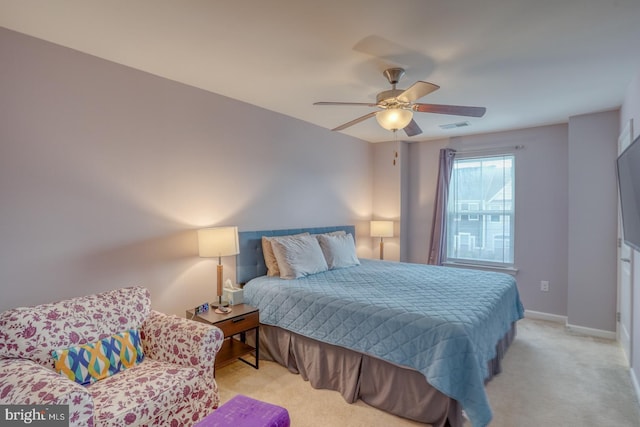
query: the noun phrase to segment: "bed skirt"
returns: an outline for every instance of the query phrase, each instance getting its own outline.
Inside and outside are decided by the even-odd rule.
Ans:
[[[337,346],[317,341],[277,327],[260,324],[260,359],[274,361],[287,368],[290,372],[299,374],[316,389],[328,389],[338,391],[348,403],[353,403],[359,399],[372,406],[398,416],[439,427],[459,427],[463,425],[462,409],[458,402],[437,390],[429,384],[423,374],[410,368],[399,366],[381,359]],[[489,364],[490,376],[487,380],[501,372],[501,360],[515,337],[516,331],[515,321],[510,330],[496,345],[497,355]]]

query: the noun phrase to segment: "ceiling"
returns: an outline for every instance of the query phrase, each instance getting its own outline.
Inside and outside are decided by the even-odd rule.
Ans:
[[[11,29],[141,70],[265,108],[330,129],[375,110],[369,107],[313,106],[315,101],[375,102],[376,93],[391,88],[381,72],[388,67],[404,67],[407,73],[397,88],[406,88],[418,79],[434,83],[442,87],[419,102],[487,107],[487,114],[482,119],[424,113],[413,115],[424,133],[409,139],[400,132],[399,139],[415,141],[568,122],[569,116],[618,108],[631,81],[640,69],[640,0],[396,0],[388,2],[368,0],[236,0],[232,1],[108,0],[98,1],[76,0],[0,0],[0,25]],[[372,117],[341,132],[371,142],[393,140],[392,132],[382,129]],[[439,126],[468,120],[469,127],[445,130]]]

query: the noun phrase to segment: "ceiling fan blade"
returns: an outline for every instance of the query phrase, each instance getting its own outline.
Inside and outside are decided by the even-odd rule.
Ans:
[[[410,137],[417,135],[422,133],[422,130],[415,121],[415,120],[412,119],[410,123],[404,128],[405,133]]]
[[[415,103],[412,107],[414,111],[432,113],[452,115],[475,117],[481,117],[486,113],[486,108],[484,107],[459,106],[453,105],[427,104]]]
[[[439,86],[428,82],[418,81],[396,97],[403,102],[411,102],[415,101],[440,88]]]
[[[375,116],[377,112],[374,111],[344,124],[333,129],[331,130],[334,131],[339,131],[361,122]]]
[[[357,106],[364,106],[375,107],[378,105],[374,103],[365,103],[345,102],[316,102],[312,104],[315,105],[336,105]]]

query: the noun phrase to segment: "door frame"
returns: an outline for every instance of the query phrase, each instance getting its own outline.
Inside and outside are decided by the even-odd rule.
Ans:
[[[622,226],[619,191],[617,208],[618,212],[617,243],[617,299],[616,332],[617,339],[621,346],[630,367],[633,355],[633,348],[632,343],[634,316],[632,303],[634,294],[633,289],[633,273],[634,268],[633,261],[633,249],[629,248],[630,255],[627,258],[622,255],[623,246],[627,246],[624,242],[622,232]],[[624,126],[618,138],[617,145],[618,155],[633,142],[633,119],[630,119]],[[622,301],[622,271],[626,262],[629,263],[630,274],[629,293],[629,301]],[[628,314],[629,324],[624,326],[622,323],[622,319],[626,318],[625,314]],[[623,326],[627,333],[623,335]],[[623,313],[624,310],[629,310],[629,313]]]

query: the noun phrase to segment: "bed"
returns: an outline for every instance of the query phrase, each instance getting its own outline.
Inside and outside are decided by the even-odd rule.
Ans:
[[[237,264],[237,280],[244,285],[244,301],[260,309],[261,334],[261,357],[275,361],[298,373],[314,387],[339,391],[348,403],[361,400],[375,407],[400,416],[436,426],[462,426],[462,409],[475,427],[487,425],[493,417],[483,384],[500,371],[500,361],[515,336],[515,325],[524,313],[514,278],[506,274],[434,266],[361,259],[357,265],[323,271],[290,280],[268,276],[262,249],[262,236],[277,237],[304,233],[319,234],[342,232],[355,236],[354,226],[244,232],[240,233],[240,253]]]

